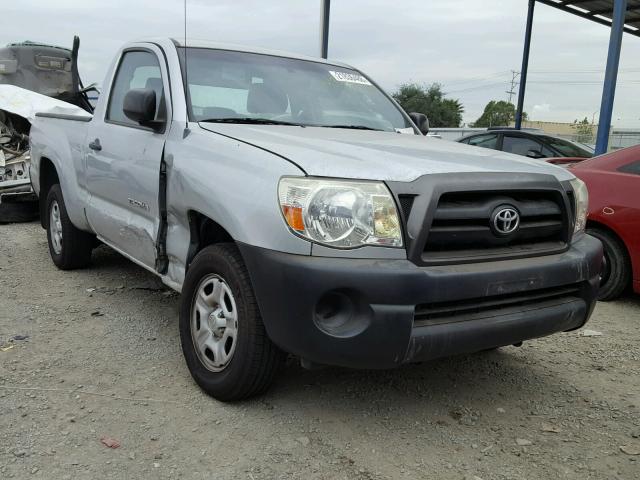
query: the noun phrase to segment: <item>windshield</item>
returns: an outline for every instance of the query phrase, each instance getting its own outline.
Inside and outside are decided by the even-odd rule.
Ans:
[[[198,121],[223,121],[229,123],[265,123],[328,127],[358,128],[391,131],[398,129],[412,128],[411,124],[386,95],[359,72],[355,70],[317,62],[251,53],[189,47],[188,52],[187,73],[191,119]],[[184,47],[179,49],[184,72]]]
[[[573,142],[566,140],[558,138],[552,137],[545,137],[549,145],[557,150],[566,157],[582,157],[589,158],[593,156],[594,152],[590,147],[583,145],[579,145]]]

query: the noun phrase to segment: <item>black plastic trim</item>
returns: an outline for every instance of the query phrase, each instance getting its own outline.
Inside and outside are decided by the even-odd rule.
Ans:
[[[596,302],[603,246],[595,239],[584,234],[565,252],[550,256],[451,266],[420,267],[407,260],[318,257],[290,254],[237,243],[248,269],[265,327],[271,340],[284,350],[314,363],[359,368],[390,368],[403,363],[506,345],[527,339],[580,327],[586,322]],[[450,302],[464,303],[474,299],[512,295],[516,296],[555,287],[570,287],[573,297],[569,293],[560,301],[533,301],[525,307],[497,308],[476,318],[464,318],[438,325],[415,325],[416,305]],[[339,335],[321,327],[317,320],[318,308],[330,294],[337,294],[347,306],[350,300],[358,316],[339,325]]]
[[[496,260],[496,256],[479,249],[477,255],[467,255],[457,258],[454,252],[448,257],[425,258],[423,254],[431,226],[440,197],[445,193],[458,192],[493,192],[497,193],[520,192],[553,192],[562,198],[564,219],[563,232],[564,246],[543,251],[539,249],[504,252],[498,255],[501,259],[529,258],[537,256],[561,253],[568,250],[571,239],[571,227],[573,223],[568,215],[571,210],[565,187],[555,176],[547,174],[527,173],[465,173],[430,174],[422,176],[411,182],[386,182],[399,205],[402,195],[415,195],[409,217],[403,219],[406,246],[408,258],[415,264],[420,266],[468,263]]]

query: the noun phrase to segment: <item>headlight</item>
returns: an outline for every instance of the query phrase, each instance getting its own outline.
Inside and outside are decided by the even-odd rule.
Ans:
[[[289,229],[296,234],[315,242],[337,248],[351,248],[367,245],[402,247],[402,238],[399,218],[395,203],[386,186],[380,182],[366,182],[296,177],[283,177],[280,181],[278,190],[281,210]]]
[[[588,190],[584,182],[577,178],[575,178],[570,181],[573,189],[575,200],[575,215],[574,234],[585,229],[588,211]]]

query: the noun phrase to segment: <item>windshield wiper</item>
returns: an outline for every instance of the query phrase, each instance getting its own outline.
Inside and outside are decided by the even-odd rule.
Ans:
[[[271,125],[278,125],[299,126],[304,127],[304,125],[296,123],[284,121],[270,119],[264,118],[240,117],[229,117],[225,118],[214,118],[199,120],[199,122],[226,123],[250,124]]]
[[[326,128],[331,128],[352,129],[365,130],[380,131],[385,131],[383,130],[360,125],[316,125],[318,126]]]

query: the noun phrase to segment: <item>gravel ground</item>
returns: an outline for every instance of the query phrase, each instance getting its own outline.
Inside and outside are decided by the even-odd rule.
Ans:
[[[163,287],[156,278],[103,246],[95,252],[93,268],[71,272],[58,271],[49,259],[44,231],[35,223],[0,227],[0,478],[94,479],[98,478],[291,479],[373,479],[398,478],[461,479],[640,479],[640,333],[640,297],[599,305],[587,328],[601,332],[602,336],[584,336],[583,331],[561,334],[492,352],[452,358],[383,372],[336,369],[305,371],[292,359],[265,396],[236,404],[222,404],[201,393],[188,374],[180,351],[177,326],[178,296]],[[100,441],[104,436],[120,441],[120,448],[109,448]]]

